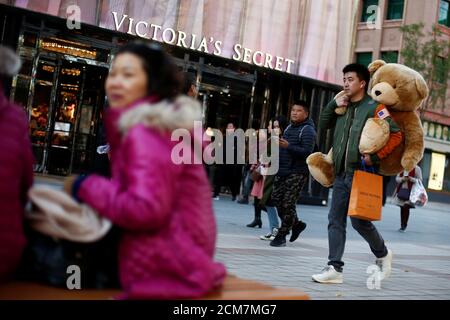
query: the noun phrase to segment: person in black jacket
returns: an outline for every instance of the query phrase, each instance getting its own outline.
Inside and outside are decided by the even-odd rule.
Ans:
[[[309,108],[307,102],[300,100],[295,102],[291,108],[290,119],[290,123],[279,140],[280,151],[279,156],[279,170],[275,178],[273,188],[272,199],[276,205],[278,213],[281,219],[282,223],[275,238],[270,243],[271,246],[279,247],[286,246],[286,235],[292,230],[290,242],[295,241],[299,235],[306,227],[306,223],[298,220],[296,209],[296,204],[299,198],[300,194],[308,179],[309,173],[308,167],[306,163],[306,158],[313,152],[316,138],[316,130],[313,122],[309,117]]]
[[[219,195],[222,186],[228,186],[231,192],[232,196],[232,201],[236,201],[236,198],[239,192],[242,176],[243,163],[245,163],[245,159],[241,159],[242,153],[238,153],[238,145],[235,140],[234,135],[236,129],[235,124],[231,122],[227,124],[227,125],[223,139],[223,155],[224,163],[217,166],[215,178],[213,200],[219,200]],[[227,140],[232,139],[231,141],[232,148],[228,152],[233,151],[233,156],[230,164],[227,160]]]

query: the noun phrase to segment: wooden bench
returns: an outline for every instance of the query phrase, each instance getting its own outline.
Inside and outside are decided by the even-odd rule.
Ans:
[[[121,292],[118,290],[97,290],[93,289],[75,290],[71,290],[46,286],[41,284],[26,282],[11,282],[0,286],[0,300],[111,300]],[[309,300],[309,296],[305,293],[297,290],[291,289],[277,288],[255,281],[242,279],[232,275],[228,275],[224,282],[223,286],[201,298],[205,300]]]

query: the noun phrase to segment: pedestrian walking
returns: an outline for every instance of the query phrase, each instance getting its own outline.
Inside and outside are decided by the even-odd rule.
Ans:
[[[397,185],[393,199],[394,199],[394,203],[400,207],[400,212],[401,222],[399,232],[405,232],[407,227],[411,208],[415,208],[415,206],[410,200],[411,191],[413,186],[418,180],[422,181],[422,172],[419,166],[416,166],[414,169],[407,173],[403,172],[399,173],[396,177],[396,181]]]
[[[333,146],[333,158],[336,177],[333,188],[333,194],[328,219],[328,232],[329,250],[328,263],[321,273],[312,276],[313,280],[320,283],[343,283],[343,257],[346,239],[347,214],[354,172],[360,165],[362,156],[366,165],[378,167],[379,160],[387,156],[402,140],[400,129],[390,116],[386,118],[390,126],[390,138],[386,145],[374,155],[360,155],[358,147],[360,138],[363,127],[368,119],[374,117],[379,106],[367,93],[370,76],[369,71],[366,66],[359,64],[350,64],[343,69],[344,81],[344,93],[339,95],[322,110],[319,122],[319,128],[320,132],[334,128]],[[386,247],[384,240],[372,222],[352,217],[351,222],[353,227],[368,243],[372,252],[376,257],[376,263],[379,267],[383,278],[389,277],[391,271],[392,251]],[[335,113],[335,109],[342,106],[347,106],[347,112],[343,115],[339,116]]]
[[[278,213],[275,205],[272,198],[273,188],[273,183],[276,175],[264,175],[265,180],[264,185],[263,195],[260,204],[267,213],[269,225],[269,231],[266,235],[261,235],[260,238],[262,240],[270,241],[274,240],[278,232],[280,222]],[[272,120],[269,125],[270,139],[278,140],[281,134],[287,126],[287,121],[284,116],[280,115]]]
[[[292,230],[290,242],[294,242],[306,227],[306,223],[298,219],[296,207],[300,194],[308,179],[309,173],[306,162],[306,158],[313,152],[315,144],[316,136],[315,126],[313,122],[309,117],[309,107],[305,100],[298,100],[292,105],[290,113],[290,123],[283,132],[282,136],[279,140],[280,153],[279,154],[279,170],[274,180],[272,198],[275,204],[282,223],[275,238],[270,243],[271,246],[279,247],[286,246],[286,236]]]

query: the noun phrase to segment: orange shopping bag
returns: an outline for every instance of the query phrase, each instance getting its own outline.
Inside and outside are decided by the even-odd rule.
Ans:
[[[348,216],[365,220],[374,221],[381,220],[382,200],[382,177],[373,173],[360,170],[356,170],[353,178],[348,211]]]

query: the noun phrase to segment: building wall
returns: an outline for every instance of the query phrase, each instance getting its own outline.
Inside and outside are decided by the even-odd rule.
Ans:
[[[221,57],[232,58],[234,44],[240,44],[253,52],[260,51],[271,56],[294,60],[290,73],[340,85],[341,79],[340,70],[350,59],[358,0],[216,0],[212,1],[202,0],[161,0],[157,1],[139,0],[18,0],[0,0],[1,2],[39,12],[66,18],[68,5],[77,4],[81,9],[81,21],[109,29],[116,30],[112,12],[117,12],[119,19],[125,15],[129,18],[133,18],[135,22],[142,21],[186,33],[189,39],[193,33],[199,38],[213,39],[223,41]],[[128,19],[119,30],[128,32]],[[162,40],[160,36],[156,36],[156,40]],[[211,49],[211,42],[207,45]]]

